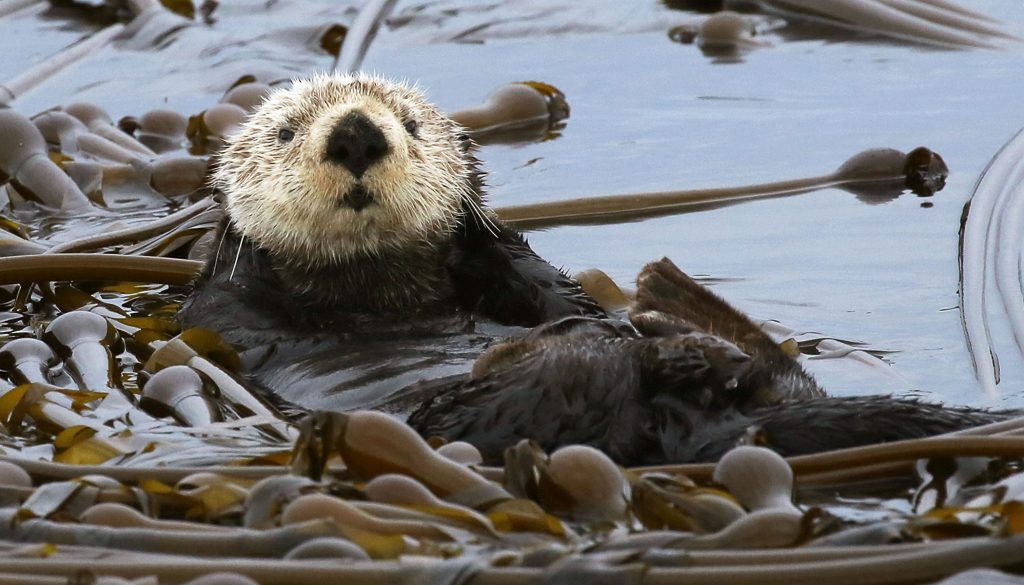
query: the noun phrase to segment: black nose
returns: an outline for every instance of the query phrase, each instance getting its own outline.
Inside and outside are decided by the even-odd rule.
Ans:
[[[388,151],[389,145],[382,131],[363,113],[355,111],[350,113],[337,123],[327,141],[326,150],[326,158],[344,166],[357,178],[361,177],[369,167],[382,158]]]

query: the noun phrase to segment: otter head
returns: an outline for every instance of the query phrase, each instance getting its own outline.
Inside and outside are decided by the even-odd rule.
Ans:
[[[424,100],[420,92],[400,84],[366,76],[318,75],[272,93],[235,135],[220,156],[214,183],[226,193],[228,214],[237,232],[276,255],[311,263],[327,263],[357,255],[377,255],[413,244],[431,243],[448,237],[456,228],[464,203],[479,198],[474,187],[475,160],[469,153],[461,128]]]

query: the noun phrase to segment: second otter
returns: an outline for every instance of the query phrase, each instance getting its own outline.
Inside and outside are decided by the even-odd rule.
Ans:
[[[568,277],[536,255],[521,236],[486,210],[480,170],[463,131],[408,87],[370,77],[317,76],[271,94],[220,156],[216,178],[228,211],[211,258],[180,315],[184,325],[211,327],[238,348],[251,382],[301,407],[338,410],[375,407],[404,413],[419,407],[409,422],[422,432],[477,442],[493,462],[508,445],[522,438],[539,438],[548,449],[572,441],[599,445],[624,464],[709,457],[752,425],[769,426],[781,400],[857,413],[861,407],[825,398],[814,380],[741,315],[667,264],[649,268],[664,278],[641,285],[641,298],[630,323],[614,321]],[[999,417],[993,414],[936,415],[936,409],[900,409],[902,415],[936,424],[887,426],[856,434],[859,443],[953,430]],[[851,443],[840,428],[834,438],[814,442],[814,450]],[[521,339],[489,350],[471,379],[470,368],[487,346],[510,337]],[[676,410],[667,407],[671,396],[684,400]],[[715,449],[699,449],[714,433]],[[809,420],[817,416],[811,406],[800,411]]]

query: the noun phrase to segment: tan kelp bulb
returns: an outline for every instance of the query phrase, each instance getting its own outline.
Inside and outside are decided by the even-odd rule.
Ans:
[[[266,529],[277,525],[278,517],[288,503],[304,494],[316,493],[321,489],[320,485],[306,477],[291,475],[265,477],[250,488],[245,501],[245,511],[242,524],[247,528]]]
[[[156,191],[168,197],[189,194],[205,186],[208,167],[208,162],[205,158],[193,156],[180,156],[160,159],[153,163],[151,170],[150,185]]]
[[[90,311],[78,310],[61,314],[47,325],[42,338],[58,350],[66,363],[66,368],[80,388],[100,392],[106,392],[120,387],[120,375],[114,359],[115,344],[119,343],[116,331],[107,319]]]
[[[48,371],[59,363],[59,359],[52,349],[43,341],[32,338],[22,338],[12,340],[0,347],[0,368],[17,384],[32,383],[49,384]]]
[[[439,455],[412,429],[389,415],[370,411],[358,411],[347,415],[345,429],[338,449],[347,466],[361,476],[369,479],[387,473],[398,473],[412,476],[443,498],[478,509],[510,497],[500,486],[489,481],[463,466]]]
[[[206,110],[203,115],[203,122],[210,134],[219,138],[225,138],[238,129],[248,116],[248,112],[242,107],[232,103],[220,103]]]
[[[480,132],[548,120],[551,116],[552,100],[558,97],[544,93],[529,83],[511,83],[497,89],[479,106],[460,110],[449,114],[452,119],[472,131]]]
[[[29,119],[11,110],[0,110],[0,181],[12,180],[17,182],[17,191],[24,196],[31,197],[50,207],[61,209],[71,209],[89,206],[89,201],[72,179],[66,174],[49,158],[45,139],[40,131]]]
[[[185,135],[188,124],[187,118],[176,111],[163,109],[158,109],[146,113],[138,120],[139,126],[136,135],[139,141],[154,151],[158,153],[181,149],[187,142]]]
[[[186,365],[177,365],[163,368],[144,383],[140,406],[150,414],[159,417],[170,416],[184,425],[195,427],[205,426],[222,419],[218,410],[205,393],[203,380],[195,370]]]
[[[64,111],[82,121],[93,133],[119,145],[123,148],[133,152],[137,157],[150,158],[156,153],[116,126],[106,112],[94,104],[82,103],[74,103],[65,107]]]
[[[573,519],[584,521],[615,521],[623,519],[626,513],[628,498],[628,483],[618,467],[607,455],[592,447],[581,445],[572,445],[557,450],[550,456],[547,467],[547,478],[570,499],[569,514]],[[541,489],[542,497],[545,492],[543,485]]]
[[[5,461],[0,461],[0,486],[31,488],[33,485],[31,477],[26,471],[16,464]]]
[[[469,466],[476,465],[481,465],[483,461],[482,455],[476,447],[468,443],[461,441],[456,441],[441,446],[436,450],[438,454],[450,460],[460,464]]]
[[[793,485],[793,473],[788,463],[774,451],[760,447],[740,446],[728,451],[718,463],[714,472],[713,480],[725,486],[734,497],[750,511],[774,509],[802,517],[802,512],[792,503]]]
[[[257,82],[241,83],[227,91],[221,100],[222,103],[233,104],[239,106],[247,112],[252,112],[260,105],[271,90],[270,86],[264,83]]]

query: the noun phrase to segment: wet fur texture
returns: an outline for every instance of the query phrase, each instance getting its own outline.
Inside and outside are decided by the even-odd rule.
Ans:
[[[376,78],[319,76],[272,94],[221,155],[215,180],[226,201],[227,217],[218,230],[212,255],[178,318],[186,325],[214,329],[240,350],[251,381],[300,405],[322,408],[331,406],[330,397],[368,385],[324,374],[327,365],[345,363],[350,369],[371,368],[387,355],[367,354],[363,362],[343,362],[339,356],[356,354],[383,338],[410,352],[408,371],[391,376],[396,380],[414,380],[415,364],[440,361],[437,347],[481,347],[493,333],[499,339],[517,331],[499,326],[531,327],[553,319],[575,315],[604,316],[604,312],[574,281],[536,255],[521,234],[499,223],[484,207],[482,177],[469,140],[455,124],[406,87]],[[390,146],[388,154],[359,178],[320,155],[330,126],[356,108],[383,129]],[[375,203],[359,211],[344,206],[344,196],[358,184],[372,195]],[[293,130],[294,138],[283,145],[277,137],[281,127]],[[311,354],[321,356],[321,365],[295,366]],[[407,132],[404,122],[416,120],[416,133]],[[351,407],[377,405],[371,400]]]
[[[505,450],[523,439],[535,440],[546,452],[575,442],[594,445],[622,465],[653,465],[673,462],[714,461],[738,443],[763,445],[790,456],[881,442],[925,437],[1006,419],[1016,413],[945,407],[883,396],[829,398],[808,374],[747,318],[679,270],[671,261],[664,259],[645,266],[638,279],[637,300],[630,314],[635,331],[621,322],[572,317],[535,328],[530,333],[487,351],[471,378],[450,384],[412,414],[408,422],[423,435],[470,442],[479,448],[487,464],[501,464]]]
[[[416,410],[408,421],[423,434],[471,441],[494,463],[518,440],[535,439],[547,450],[572,442],[596,445],[624,465],[714,459],[738,441],[749,437],[790,454],[938,433],[999,419],[1005,414],[942,408],[882,397],[832,399],[755,324],[665,260],[648,265],[641,274],[629,322],[611,319],[574,281],[535,254],[522,236],[486,211],[481,174],[468,139],[457,126],[405,86],[370,77],[318,76],[272,94],[220,156],[215,178],[229,211],[217,234],[217,246],[179,316],[184,325],[212,328],[240,350],[247,382],[305,408]],[[356,110],[379,128],[390,146],[385,155],[358,176],[323,155],[332,128]],[[358,209],[345,202],[350,193],[368,194],[372,203]],[[294,134],[282,140],[282,128]]]

